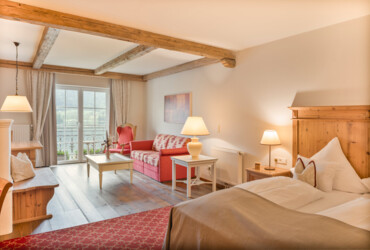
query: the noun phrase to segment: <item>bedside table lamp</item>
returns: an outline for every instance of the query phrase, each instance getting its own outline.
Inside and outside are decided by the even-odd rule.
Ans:
[[[209,132],[202,118],[202,117],[189,116],[186,121],[182,129],[181,134],[184,135],[189,135],[194,136],[190,139],[192,140],[187,145],[188,150],[193,159],[198,159],[200,153],[202,148],[202,144],[196,136],[207,135],[209,135]]]
[[[268,145],[269,147],[269,167],[264,169],[269,170],[273,170],[276,168],[272,167],[271,166],[271,146],[275,145],[279,145],[281,144],[277,133],[275,130],[265,130],[264,132],[260,143],[263,145]]]

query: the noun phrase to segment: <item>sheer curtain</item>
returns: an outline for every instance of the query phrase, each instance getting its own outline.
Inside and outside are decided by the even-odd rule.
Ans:
[[[55,139],[55,164],[56,162],[56,131],[55,133],[55,138],[48,135],[41,136],[43,135],[45,122],[47,121],[47,133],[49,133],[53,130],[56,130],[55,115],[55,106],[53,106],[54,98],[55,74],[53,73],[37,71],[27,71],[26,76],[27,74],[26,81],[27,97],[29,98],[31,106],[33,110],[32,115],[33,136],[33,140],[40,141],[44,146],[42,150],[38,150],[36,156],[36,166],[44,166],[51,161],[45,160],[45,156],[50,154],[54,149],[52,144],[50,146],[51,140]]]
[[[129,111],[130,85],[132,84],[128,81],[124,80],[112,80],[110,87],[111,92],[110,113],[110,117],[109,126],[110,136],[116,137],[116,128],[121,125],[127,122]]]

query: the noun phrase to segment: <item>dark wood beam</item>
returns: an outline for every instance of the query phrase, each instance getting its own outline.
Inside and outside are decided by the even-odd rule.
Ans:
[[[20,21],[66,30],[79,32],[121,40],[140,44],[148,46],[183,52],[215,59],[235,59],[235,55],[232,51],[212,46],[181,39],[146,31],[121,25],[106,22],[98,20],[79,16],[24,4],[13,2],[6,0],[0,0],[0,17],[7,19]]]
[[[144,45],[140,45],[126,52],[106,63],[95,69],[95,74],[100,75],[129,61],[135,59],[144,55],[154,50],[156,48],[152,47],[149,47]]]
[[[204,58],[202,58],[197,60],[178,65],[162,70],[145,75],[143,77],[144,80],[150,80],[156,78],[173,74],[185,71],[204,66],[212,64],[217,63],[220,61],[216,59]]]
[[[40,69],[43,64],[53,45],[59,34],[60,30],[54,28],[46,27],[45,26],[42,37],[40,41],[36,55],[33,61],[33,68],[36,69]]]
[[[107,72],[98,76],[94,74],[94,70],[84,69],[80,68],[68,67],[61,66],[49,65],[44,64],[40,69],[33,69],[32,63],[22,62],[18,62],[19,66],[19,69],[35,70],[42,71],[58,73],[67,74],[83,75],[88,76],[107,78],[114,79],[121,79],[125,80],[145,82],[146,80],[143,79],[143,76],[139,75],[128,74],[111,72]],[[16,62],[8,60],[0,60],[0,67],[9,68],[16,68]]]

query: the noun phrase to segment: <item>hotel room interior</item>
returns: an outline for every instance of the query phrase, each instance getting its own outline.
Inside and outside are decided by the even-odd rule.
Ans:
[[[370,249],[370,0],[270,0],[188,1],[42,0],[0,0],[0,249],[299,249]]]

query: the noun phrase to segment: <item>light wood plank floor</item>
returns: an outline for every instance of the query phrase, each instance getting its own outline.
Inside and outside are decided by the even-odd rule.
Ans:
[[[103,173],[103,189],[99,190],[98,173],[93,167],[90,171],[90,178],[87,178],[86,164],[70,164],[50,167],[61,185],[55,189],[55,194],[48,206],[48,211],[53,214],[53,219],[43,221],[35,230],[33,234],[66,228],[89,223],[154,209],[177,204],[177,203],[187,200],[186,195],[186,185],[182,183],[177,183],[177,190],[172,193],[171,186],[171,182],[165,183],[159,183],[144,175],[138,172],[134,171],[133,185],[129,183],[129,171],[125,170],[121,170],[114,174],[114,171]],[[192,197],[196,198],[211,192],[211,185],[201,185],[192,187]]]

